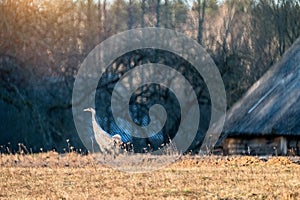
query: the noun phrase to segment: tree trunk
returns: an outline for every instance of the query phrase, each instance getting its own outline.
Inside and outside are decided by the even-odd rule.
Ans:
[[[142,10],[142,20],[141,25],[143,29],[145,26],[145,16],[146,4],[146,0],[142,0],[142,6],[141,4]]]
[[[156,27],[160,27],[160,0],[157,0],[156,13]]]
[[[205,15],[206,4],[206,0],[203,0],[201,3],[201,0],[198,0],[198,27],[197,42],[202,45],[203,41],[202,42],[203,38],[203,26]]]

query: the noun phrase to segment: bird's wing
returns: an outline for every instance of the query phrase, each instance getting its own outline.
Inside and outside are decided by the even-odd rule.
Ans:
[[[105,151],[111,148],[114,144],[114,139],[100,127],[97,124],[94,128],[93,126],[96,141],[98,144],[101,150],[101,151]]]

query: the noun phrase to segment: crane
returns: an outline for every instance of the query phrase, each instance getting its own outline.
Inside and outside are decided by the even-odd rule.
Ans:
[[[113,136],[112,137],[99,126],[96,120],[96,113],[95,109],[91,108],[87,108],[82,111],[89,112],[91,112],[92,116],[92,126],[94,134],[95,139],[100,148],[101,152],[107,154],[112,154],[119,153],[119,146],[123,143],[119,134],[117,134]]]

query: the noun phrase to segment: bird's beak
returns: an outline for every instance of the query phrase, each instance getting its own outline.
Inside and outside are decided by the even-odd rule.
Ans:
[[[87,112],[88,111],[90,110],[88,109],[83,109],[83,111]]]

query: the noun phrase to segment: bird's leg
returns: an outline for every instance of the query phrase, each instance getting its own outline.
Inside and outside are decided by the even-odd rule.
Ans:
[[[90,137],[92,145],[92,152],[94,155],[94,141],[93,137]]]
[[[105,156],[103,152],[102,156],[103,158],[103,162],[105,162]]]

